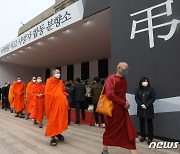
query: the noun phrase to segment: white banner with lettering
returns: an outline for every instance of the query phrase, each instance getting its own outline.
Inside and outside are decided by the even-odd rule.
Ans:
[[[4,46],[0,48],[0,57],[1,57],[24,46],[45,36],[56,31],[65,27],[78,21],[83,19],[83,15],[84,11],[82,0],[80,0],[66,8],[50,17],[44,21],[40,23],[36,26],[32,28],[16,38],[16,39],[12,41]]]

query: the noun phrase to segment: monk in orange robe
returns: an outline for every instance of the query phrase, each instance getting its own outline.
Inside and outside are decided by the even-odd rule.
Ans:
[[[17,81],[13,84],[13,90],[14,100],[14,104],[16,112],[16,113],[15,117],[24,118],[23,114],[22,113],[23,110],[25,106],[25,99],[26,85],[22,82],[21,77],[17,77]]]
[[[65,88],[64,84],[63,84],[62,80],[58,79],[60,78],[60,71],[57,69],[53,71],[53,76],[48,79],[47,80],[45,88],[45,108],[47,120],[47,124],[45,134],[45,136],[51,136],[51,140],[50,144],[53,146],[57,145],[57,142],[55,138],[56,137],[60,140],[64,140],[64,137],[60,134],[68,128],[68,102],[66,97]]]
[[[9,91],[8,97],[10,104],[11,111],[12,113],[14,108],[15,110],[14,102],[14,98],[13,89],[13,85],[11,85]]]
[[[26,96],[27,100],[26,109],[26,120],[29,119],[29,115],[31,114],[32,104],[34,103],[33,100],[33,92],[32,94],[33,87],[32,89],[33,86],[36,82],[36,77],[32,77],[32,79],[28,84],[26,90]]]
[[[42,122],[45,109],[45,101],[44,96],[45,88],[45,84],[42,83],[42,77],[37,77],[37,83],[33,85],[32,90],[33,96],[34,94],[33,99],[33,101],[31,113],[31,118],[34,119],[34,124],[37,124],[37,120],[39,123],[39,128],[42,128]]]

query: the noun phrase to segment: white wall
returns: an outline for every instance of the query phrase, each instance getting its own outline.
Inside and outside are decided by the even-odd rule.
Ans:
[[[4,86],[5,81],[6,82],[11,82],[12,84],[15,79],[16,81],[17,76],[21,76],[23,81],[27,84],[30,80],[31,80],[32,76],[43,76],[43,71],[42,69],[38,69],[26,67],[13,64],[4,63],[0,63],[0,87]]]

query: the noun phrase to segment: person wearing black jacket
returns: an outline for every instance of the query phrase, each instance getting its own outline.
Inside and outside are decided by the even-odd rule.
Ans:
[[[73,105],[73,88],[71,87],[71,83],[72,82],[68,81],[66,83],[66,91],[69,95],[67,97],[70,109],[69,108],[68,115],[68,126],[70,124],[71,120],[71,109]]]
[[[94,85],[92,87],[92,92],[91,90],[92,96],[92,103],[94,106],[93,113],[94,111],[95,122],[95,126],[98,127],[99,127],[99,115],[101,118],[101,125],[104,129],[105,125],[104,116],[103,114],[98,114],[100,113],[96,112],[97,104],[102,90],[103,86],[100,82],[100,78],[98,77],[94,77]]]
[[[9,91],[10,85],[9,87],[8,82],[7,84],[6,82],[4,87],[2,87],[2,109],[6,109],[4,110],[10,109],[10,104],[8,98]]]
[[[84,122],[85,118],[85,99],[86,89],[84,84],[80,83],[80,78],[76,78],[76,83],[74,87],[73,88],[73,94],[75,103],[76,115],[76,120],[75,124],[80,124],[80,108],[81,110],[82,119]]]
[[[149,79],[146,77],[142,77],[139,83],[139,87],[136,91],[135,95],[135,99],[137,104],[137,116],[139,117],[140,123],[140,133],[141,135],[140,142],[144,142],[145,140],[146,135],[145,134],[145,120],[147,121],[148,131],[148,143],[149,145],[152,141],[153,137],[153,127],[154,109],[153,104],[155,100],[155,94],[154,90],[150,85]]]

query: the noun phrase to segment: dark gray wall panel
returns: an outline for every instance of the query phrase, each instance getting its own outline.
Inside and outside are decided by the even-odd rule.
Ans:
[[[116,66],[119,61],[127,61],[130,66],[128,78],[128,93],[134,94],[136,88],[141,77],[145,76],[149,77],[152,85],[155,89],[158,98],[164,98],[176,96],[179,96],[180,88],[179,86],[180,82],[180,73],[179,69],[180,63],[180,42],[179,44],[180,36],[180,24],[178,24],[176,31],[172,38],[166,41],[162,39],[157,38],[158,35],[164,35],[168,34],[170,30],[170,26],[162,27],[154,30],[154,40],[155,46],[152,48],[149,47],[149,40],[147,31],[140,33],[136,34],[134,39],[130,39],[132,24],[133,20],[139,20],[147,17],[146,13],[132,17],[129,15],[131,14],[159,4],[167,1],[165,0],[112,0],[111,5],[112,45],[112,68],[114,72],[116,70]],[[176,19],[180,20],[180,0],[175,0],[172,4],[172,15],[168,16],[164,16],[153,20],[153,25],[161,24],[172,21],[172,19]],[[166,10],[164,6],[161,8],[153,11],[153,15],[164,12]],[[147,28],[147,22],[137,25],[137,29]]]
[[[84,14],[83,18],[85,18],[96,13],[101,11],[110,7],[110,0],[83,0],[84,10]]]

